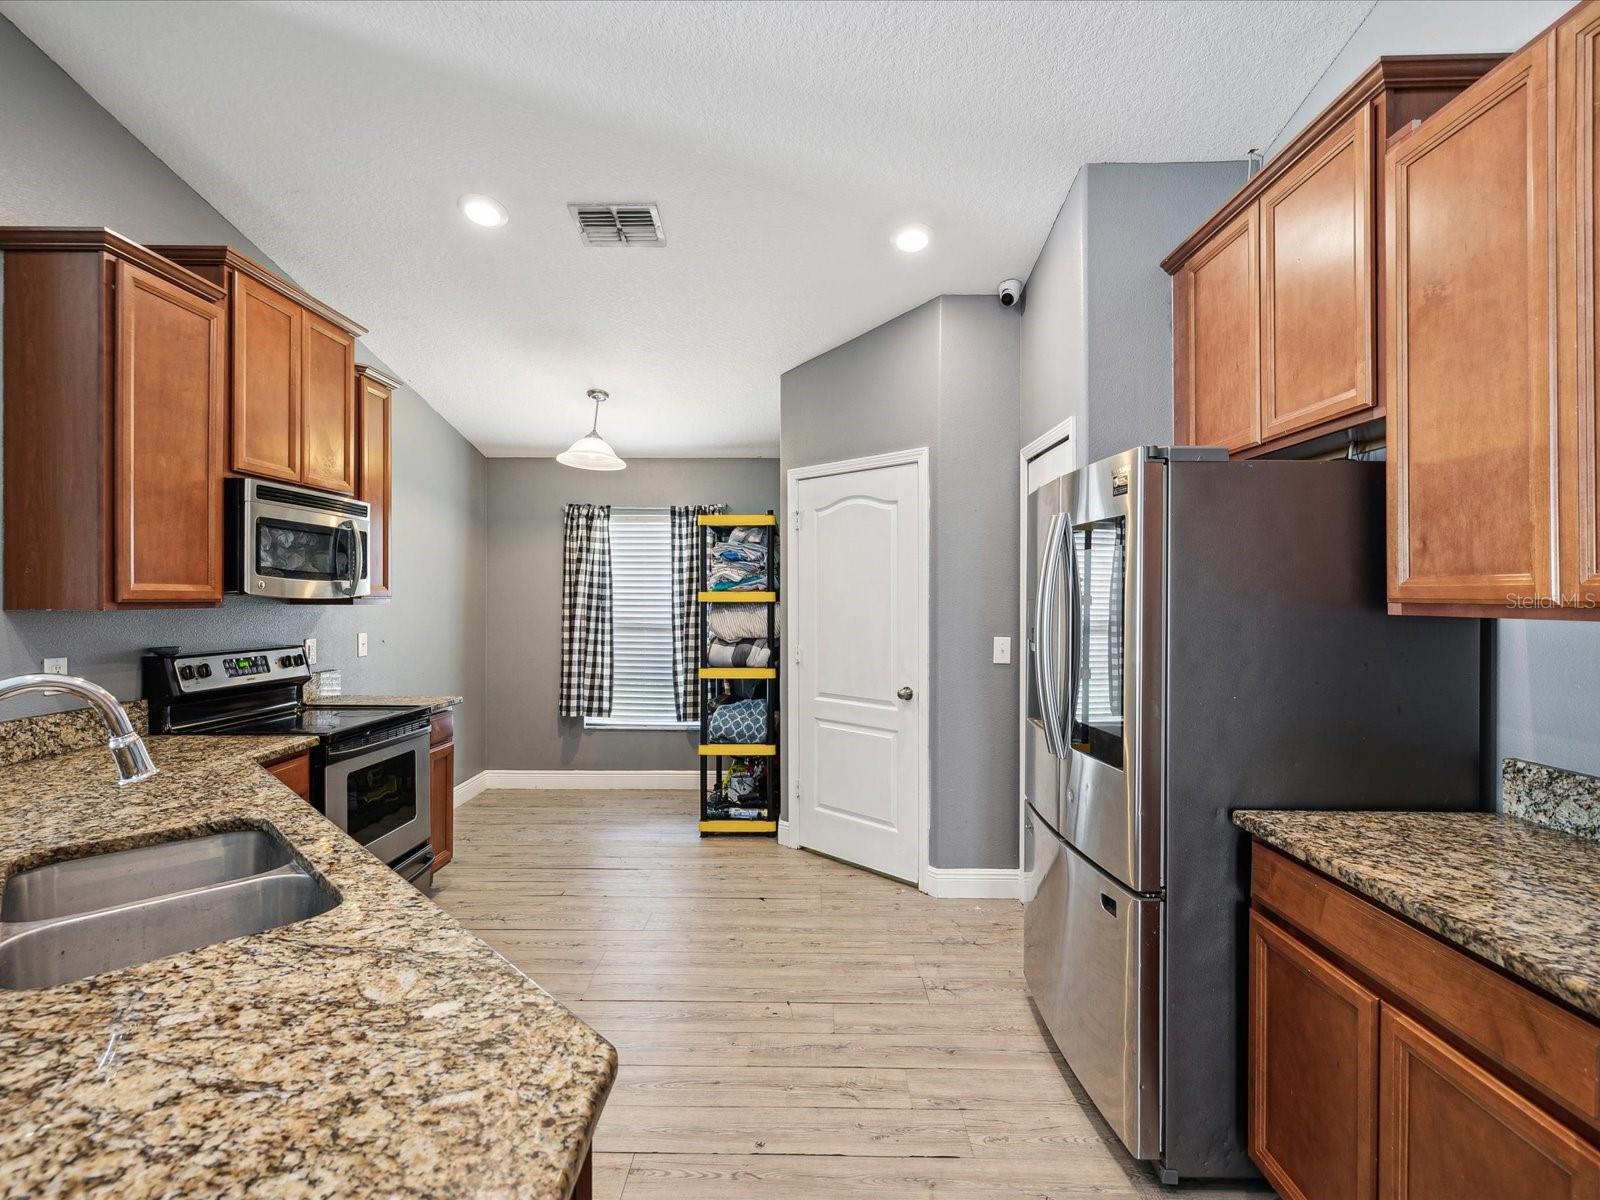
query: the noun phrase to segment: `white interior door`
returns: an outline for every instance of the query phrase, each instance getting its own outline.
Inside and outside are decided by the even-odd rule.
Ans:
[[[799,516],[787,602],[793,605],[796,646],[798,838],[802,846],[911,882],[918,882],[922,851],[922,772],[925,704],[927,581],[921,460],[796,480],[792,499]]]

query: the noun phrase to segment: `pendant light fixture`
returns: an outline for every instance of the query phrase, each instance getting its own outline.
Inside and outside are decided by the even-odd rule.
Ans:
[[[607,391],[591,388],[586,394],[595,403],[594,418],[590,432],[578,440],[566,451],[556,456],[557,462],[570,467],[587,470],[609,471],[622,470],[627,465],[598,433],[598,413],[600,404],[609,399]]]

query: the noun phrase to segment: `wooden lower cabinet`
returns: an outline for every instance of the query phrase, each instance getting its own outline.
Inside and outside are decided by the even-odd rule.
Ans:
[[[1250,931],[1249,1137],[1252,1155],[1265,1176],[1285,1200],[1370,1200],[1376,1190],[1378,997],[1259,914],[1251,914]]]
[[[1494,1197],[1498,1200],[1593,1200],[1600,1195],[1600,1151],[1417,1022],[1387,1005],[1382,1014],[1380,1129],[1381,1200],[1456,1200],[1471,1196]]]
[[[311,802],[311,765],[309,751],[267,765],[268,772],[307,802]]]
[[[431,842],[435,855],[434,871],[449,863],[453,855],[454,804],[453,800],[454,774],[453,715],[447,711],[434,715],[430,752],[430,788]]]
[[[1253,849],[1250,927],[1249,1147],[1252,1160],[1285,1200],[1467,1200],[1600,1200],[1600,1026],[1404,921],[1341,885],[1259,844]]]

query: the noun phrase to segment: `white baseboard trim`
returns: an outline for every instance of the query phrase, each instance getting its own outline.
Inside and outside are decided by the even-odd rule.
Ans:
[[[487,770],[473,778],[485,780],[478,790],[696,790],[699,785],[699,770],[613,771],[569,770]]]
[[[789,848],[798,848],[798,840],[789,821],[781,818],[777,824],[777,840],[780,845]]]
[[[935,898],[1020,899],[1020,885],[1019,872],[1015,869],[939,868],[931,866],[926,867],[922,891]]]
[[[454,787],[453,802],[454,807],[458,808],[487,790],[488,785],[486,779],[488,772],[480,772]]]

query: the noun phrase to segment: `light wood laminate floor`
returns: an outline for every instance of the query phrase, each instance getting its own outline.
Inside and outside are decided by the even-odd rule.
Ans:
[[[1021,911],[1016,902],[934,900],[907,886],[763,839],[700,839],[689,792],[487,792],[456,812],[455,860],[437,877],[437,901],[617,1045],[622,1068],[596,1134],[596,1200],[770,1200],[941,1197],[951,1200],[1090,1196],[1122,1200],[1173,1194],[1121,1150],[1044,1036],[1027,999],[1021,974]],[[1191,1189],[1209,1200],[1270,1197],[1270,1192],[1231,1187]]]

